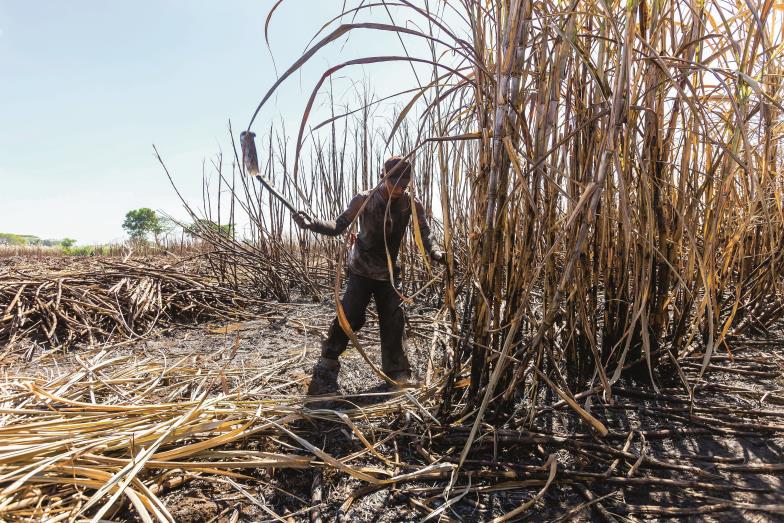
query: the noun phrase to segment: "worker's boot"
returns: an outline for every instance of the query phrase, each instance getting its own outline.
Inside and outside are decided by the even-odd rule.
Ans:
[[[336,359],[332,359],[321,356],[314,367],[311,380],[307,392],[308,396],[318,396],[332,394],[336,393],[338,389],[337,379],[340,368],[340,362]]]
[[[412,376],[410,370],[402,370],[393,372],[387,374],[389,378],[393,380],[397,384],[392,388],[395,390],[402,390],[414,387]]]

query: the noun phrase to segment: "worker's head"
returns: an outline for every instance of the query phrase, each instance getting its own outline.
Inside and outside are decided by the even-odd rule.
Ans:
[[[395,199],[400,198],[405,192],[411,180],[412,167],[409,161],[399,156],[393,156],[385,161],[384,166],[383,180],[384,180],[386,191],[390,198]]]

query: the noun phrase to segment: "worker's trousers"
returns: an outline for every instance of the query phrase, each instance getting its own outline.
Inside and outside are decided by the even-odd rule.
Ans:
[[[382,361],[382,370],[387,374],[410,371],[410,365],[403,348],[404,328],[404,312],[400,296],[389,280],[383,281],[368,278],[349,272],[347,287],[341,301],[346,316],[353,331],[358,332],[366,322],[366,310],[371,298],[375,299],[379,319]],[[328,336],[322,346],[322,356],[336,360],[345,350],[349,340],[336,318],[329,329]]]

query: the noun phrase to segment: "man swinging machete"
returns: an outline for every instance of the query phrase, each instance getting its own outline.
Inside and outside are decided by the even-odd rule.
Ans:
[[[366,310],[372,297],[375,299],[379,321],[383,372],[402,388],[411,382],[410,364],[403,348],[404,334],[404,314],[400,290],[400,269],[397,263],[398,251],[414,211],[423,247],[433,261],[445,264],[445,254],[433,247],[431,233],[422,203],[407,194],[412,174],[412,166],[406,159],[394,156],[385,161],[381,182],[376,188],[354,195],[346,210],[334,221],[318,220],[301,211],[292,216],[300,228],[335,237],[345,232],[355,219],[359,219],[359,233],[349,254],[347,285],[341,303],[352,330],[356,332],[362,328],[366,319]],[[337,379],[340,367],[339,357],[346,349],[349,339],[336,317],[321,348],[321,356],[314,368],[308,391],[309,396],[335,393],[338,388]],[[392,275],[388,264],[387,253],[392,263]]]
[[[398,252],[413,213],[416,212],[415,222],[425,251],[434,262],[446,264],[445,253],[434,248],[424,208],[420,202],[407,193],[412,175],[412,164],[402,157],[394,156],[386,160],[380,183],[374,188],[354,196],[342,214],[333,221],[317,220],[304,211],[298,211],[267,181],[259,173],[253,133],[245,132],[241,135],[244,163],[249,172],[255,175],[277,197],[281,198],[292,213],[293,219],[300,228],[329,236],[337,236],[345,232],[355,219],[359,219],[359,233],[349,254],[347,285],[341,303],[351,328],[355,332],[361,329],[366,319],[366,311],[371,299],[375,299],[379,319],[383,372],[399,386],[404,387],[412,382],[410,365],[404,350],[404,314],[400,289],[400,269],[397,263]],[[339,357],[346,350],[349,339],[336,317],[329,328],[328,335],[321,348],[321,355],[313,370],[308,395],[323,395],[335,393],[338,389],[337,379],[340,367]]]

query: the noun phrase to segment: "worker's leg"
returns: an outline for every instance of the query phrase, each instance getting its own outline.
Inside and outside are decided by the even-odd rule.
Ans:
[[[317,396],[335,393],[338,389],[337,379],[340,367],[338,357],[346,350],[348,338],[336,318],[330,327],[327,339],[323,342],[322,347],[321,357],[314,367],[310,383],[308,387],[308,395]],[[350,273],[346,290],[341,301],[345,313],[353,330],[357,331],[364,325],[366,308],[371,298],[374,281]]]
[[[410,365],[403,346],[404,336],[404,311],[401,305],[402,301],[395,287],[389,281],[377,283],[374,294],[379,317],[382,359],[382,370],[390,377],[397,380],[401,378],[406,379],[410,377]]]
[[[359,331],[365,323],[366,317],[366,309],[372,296],[375,281],[349,272],[346,290],[341,301],[346,316],[353,331]],[[329,330],[327,338],[322,345],[322,356],[336,361],[345,350],[349,340],[339,323],[336,317]]]

